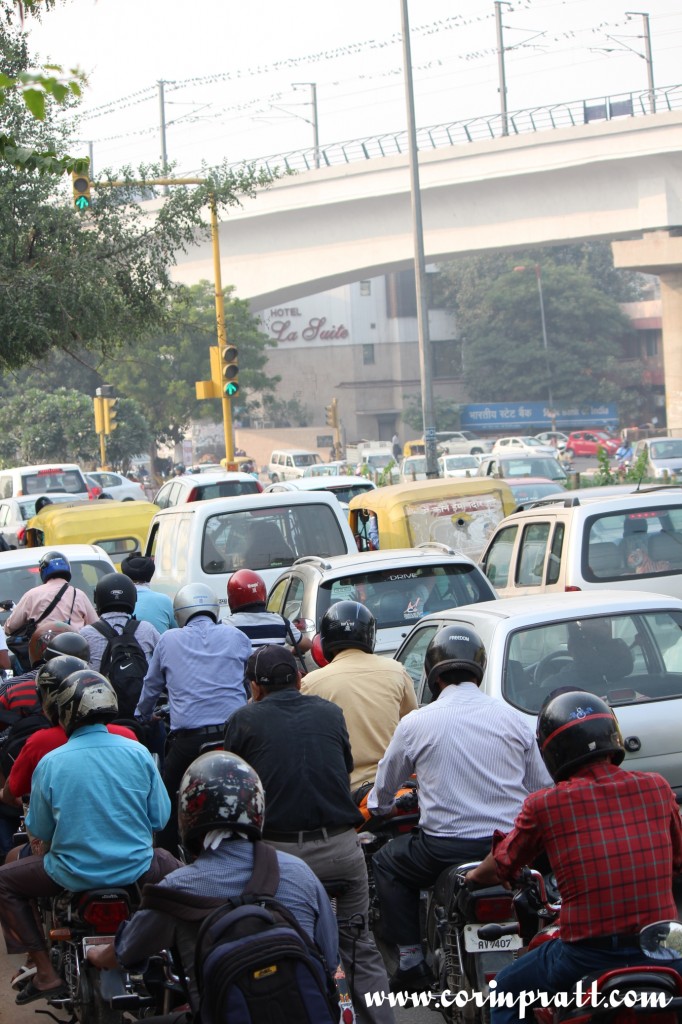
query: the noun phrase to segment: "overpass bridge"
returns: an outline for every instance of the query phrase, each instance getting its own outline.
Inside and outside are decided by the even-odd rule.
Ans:
[[[460,142],[451,135],[446,144],[419,153],[425,255],[429,262],[443,262],[457,255],[595,239],[612,240],[617,266],[654,273],[661,278],[664,355],[669,426],[682,425],[682,108],[682,89],[675,87],[676,103],[661,112],[577,124],[541,126],[540,130]],[[221,275],[256,312],[350,282],[412,266],[414,249],[411,226],[409,163],[405,152],[378,157],[367,151],[368,158],[317,167],[282,179],[229,213],[220,225]],[[179,254],[173,278],[188,285],[213,276],[210,241],[201,240],[190,252]]]

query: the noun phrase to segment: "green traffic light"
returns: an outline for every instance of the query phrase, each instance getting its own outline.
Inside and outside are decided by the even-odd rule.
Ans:
[[[75,200],[75,206],[81,211],[90,208],[90,200],[84,195],[80,195]]]
[[[235,381],[231,381],[225,385],[224,390],[225,394],[229,397],[231,397],[237,394],[239,390],[239,384]]]

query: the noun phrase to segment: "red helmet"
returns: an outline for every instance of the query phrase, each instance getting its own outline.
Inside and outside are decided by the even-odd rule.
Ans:
[[[265,605],[267,598],[267,590],[265,582],[260,575],[248,569],[242,569],[233,573],[230,577],[227,584],[227,598],[230,611],[234,612],[258,604]]]
[[[324,667],[330,663],[323,653],[322,639],[319,633],[316,633],[312,641],[311,651],[311,655],[316,664],[320,667]]]

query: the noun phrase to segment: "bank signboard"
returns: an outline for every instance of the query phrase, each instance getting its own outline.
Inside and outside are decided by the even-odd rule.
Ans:
[[[577,429],[587,427],[602,427],[615,428],[618,424],[618,406],[612,403],[591,404],[552,408],[545,402],[521,402],[519,403],[493,403],[464,405],[461,409],[461,427],[475,431],[504,431],[511,434],[524,434],[531,430],[552,429]]]

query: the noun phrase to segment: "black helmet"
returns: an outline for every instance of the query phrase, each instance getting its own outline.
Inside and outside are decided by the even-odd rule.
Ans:
[[[69,737],[78,728],[92,722],[100,723],[113,720],[118,713],[118,702],[114,688],[106,677],[95,671],[85,668],[74,672],[66,677],[58,689],[54,698],[60,723]]]
[[[36,688],[44,713],[55,726],[58,721],[58,717],[55,699],[57,691],[64,680],[70,675],[78,671],[88,668],[87,662],[79,658],[64,654],[54,657],[46,664],[41,667],[36,676]]]
[[[137,598],[137,590],[132,580],[122,573],[107,573],[99,579],[96,585],[94,595],[94,604],[99,615],[108,612],[117,610],[132,614],[134,611]]]
[[[359,602],[346,600],[337,602],[331,605],[322,618],[319,630],[323,655],[328,661],[332,660],[335,654],[342,650],[351,648],[358,649],[367,653],[373,653],[376,639],[376,620],[368,608]]]
[[[187,769],[181,781],[178,793],[178,825],[182,844],[192,853],[199,852],[204,835],[214,829],[235,829],[253,839],[261,839],[264,816],[264,790],[259,776],[249,764],[236,755],[224,750],[216,750],[200,755]]]
[[[90,649],[87,639],[71,629],[56,634],[48,640],[43,657],[46,662],[58,656],[68,655],[88,663],[90,659]]]
[[[536,738],[544,762],[555,783],[565,780],[579,767],[610,753],[613,764],[620,764],[624,759],[625,751],[619,726],[613,710],[600,698],[589,692],[575,689],[562,689],[550,694],[541,708],[537,723]]]
[[[38,564],[39,572],[42,584],[53,578],[61,578],[67,581],[71,580],[71,573],[69,561],[61,552],[54,550],[49,550],[43,554]]]
[[[459,622],[442,628],[432,638],[426,650],[424,666],[427,677],[427,683],[434,697],[440,693],[439,680],[449,682],[447,673],[457,673],[457,678],[449,681],[458,682],[467,680],[475,682],[480,685],[485,671],[487,658],[485,647],[479,635],[470,627]]]

